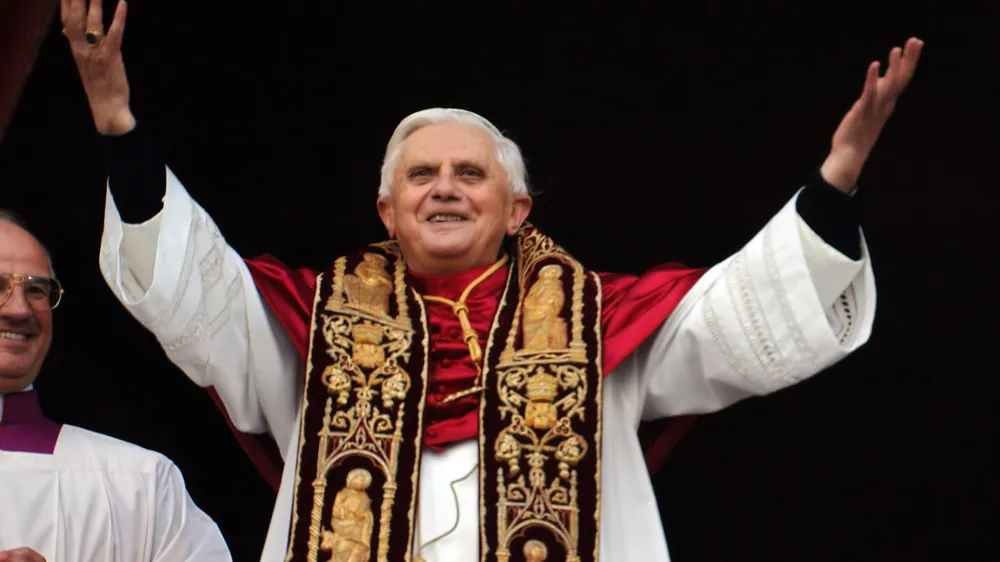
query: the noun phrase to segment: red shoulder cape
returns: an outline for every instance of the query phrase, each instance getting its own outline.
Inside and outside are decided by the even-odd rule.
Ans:
[[[599,273],[602,284],[603,373],[608,374],[616,367],[662,324],[705,271],[701,269],[691,269],[675,263],[668,263],[652,269],[640,276]],[[262,298],[279,320],[302,357],[307,354],[317,271],[306,269],[292,269],[269,254],[245,261]],[[651,474],[660,468],[672,449],[694,422],[693,415],[659,420],[640,426],[640,435],[648,468]],[[220,399],[213,389],[209,389],[214,401],[223,413],[245,451],[266,479],[276,490],[279,486],[283,461],[278,448],[268,435],[242,433],[233,426]]]

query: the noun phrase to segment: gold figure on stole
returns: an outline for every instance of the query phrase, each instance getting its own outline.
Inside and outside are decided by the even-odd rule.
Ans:
[[[393,282],[385,270],[388,262],[384,256],[373,253],[365,253],[363,260],[356,266],[353,274],[345,275],[344,280],[345,291],[349,306],[377,317],[388,317],[389,297],[393,290]]]
[[[351,471],[347,474],[345,487],[337,493],[331,515],[331,531],[324,530],[320,547],[321,549],[332,553],[331,562],[370,562],[371,540],[374,524],[374,518],[371,508],[371,500],[366,491],[372,482],[372,476],[367,470],[358,468]]]
[[[559,265],[552,264],[544,266],[540,271],[538,279],[529,290],[523,305],[524,320],[523,333],[523,351],[565,350],[568,345],[568,333],[566,323],[560,316],[565,300],[564,288],[561,278],[564,269]]]
[[[548,554],[547,547],[540,541],[533,539],[526,542],[523,551],[526,562],[544,562],[547,558]]]
[[[393,282],[385,270],[387,263],[386,257],[373,253],[366,253],[362,261],[355,268],[354,274],[344,275],[344,285],[348,306],[379,318],[387,317],[389,309],[389,298],[393,291]],[[352,326],[353,346],[353,361],[362,368],[373,369],[381,366],[386,361],[382,344],[384,335],[381,327],[368,321],[363,321]]]
[[[558,412],[554,401],[557,396],[559,387],[558,378],[546,372],[544,366],[538,366],[535,373],[526,380],[526,393],[528,400],[525,411],[525,423],[530,427],[542,430],[546,430],[555,426],[558,421]]]

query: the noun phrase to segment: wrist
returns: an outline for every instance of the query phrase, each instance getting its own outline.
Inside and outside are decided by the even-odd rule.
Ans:
[[[121,136],[127,134],[135,128],[136,124],[136,120],[129,107],[125,107],[111,111],[94,111],[95,125],[100,134],[106,136]]]
[[[847,193],[857,184],[863,164],[863,160],[859,158],[849,150],[841,150],[831,152],[820,168],[820,174],[825,181],[842,192]]]

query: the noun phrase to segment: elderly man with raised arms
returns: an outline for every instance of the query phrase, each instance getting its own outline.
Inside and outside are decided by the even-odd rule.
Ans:
[[[465,110],[434,108],[405,117],[388,141],[375,205],[391,239],[337,256],[318,269],[291,269],[273,257],[241,258],[160,157],[155,142],[129,110],[129,90],[120,50],[127,6],[121,2],[105,35],[99,3],[63,0],[63,21],[110,165],[101,268],[110,289],[143,326],[157,336],[170,360],[200,386],[210,387],[238,432],[271,437],[280,449],[280,484],[262,560],[669,560],[668,551],[636,429],[642,421],[718,411],[746,397],[764,395],[804,380],[840,360],[868,340],[875,312],[875,284],[852,195],[863,165],[915,68],[923,44],[915,38],[891,51],[885,75],[871,63],[860,97],[837,128],[828,158],[753,239],[725,261],[705,270],[667,264],[638,275],[596,273],[526,220],[533,205],[519,148],[486,119]]]

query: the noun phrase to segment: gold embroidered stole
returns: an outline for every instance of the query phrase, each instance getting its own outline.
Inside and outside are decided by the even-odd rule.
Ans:
[[[287,561],[399,562],[412,560],[427,379],[429,339],[423,299],[406,283],[406,265],[395,242],[383,242],[336,260],[332,268],[319,276],[313,310]],[[561,560],[585,562],[597,559],[600,502],[601,422],[601,289],[599,279],[528,223],[517,234],[509,251],[516,255],[484,351],[485,392],[480,398],[480,559],[485,562]]]

